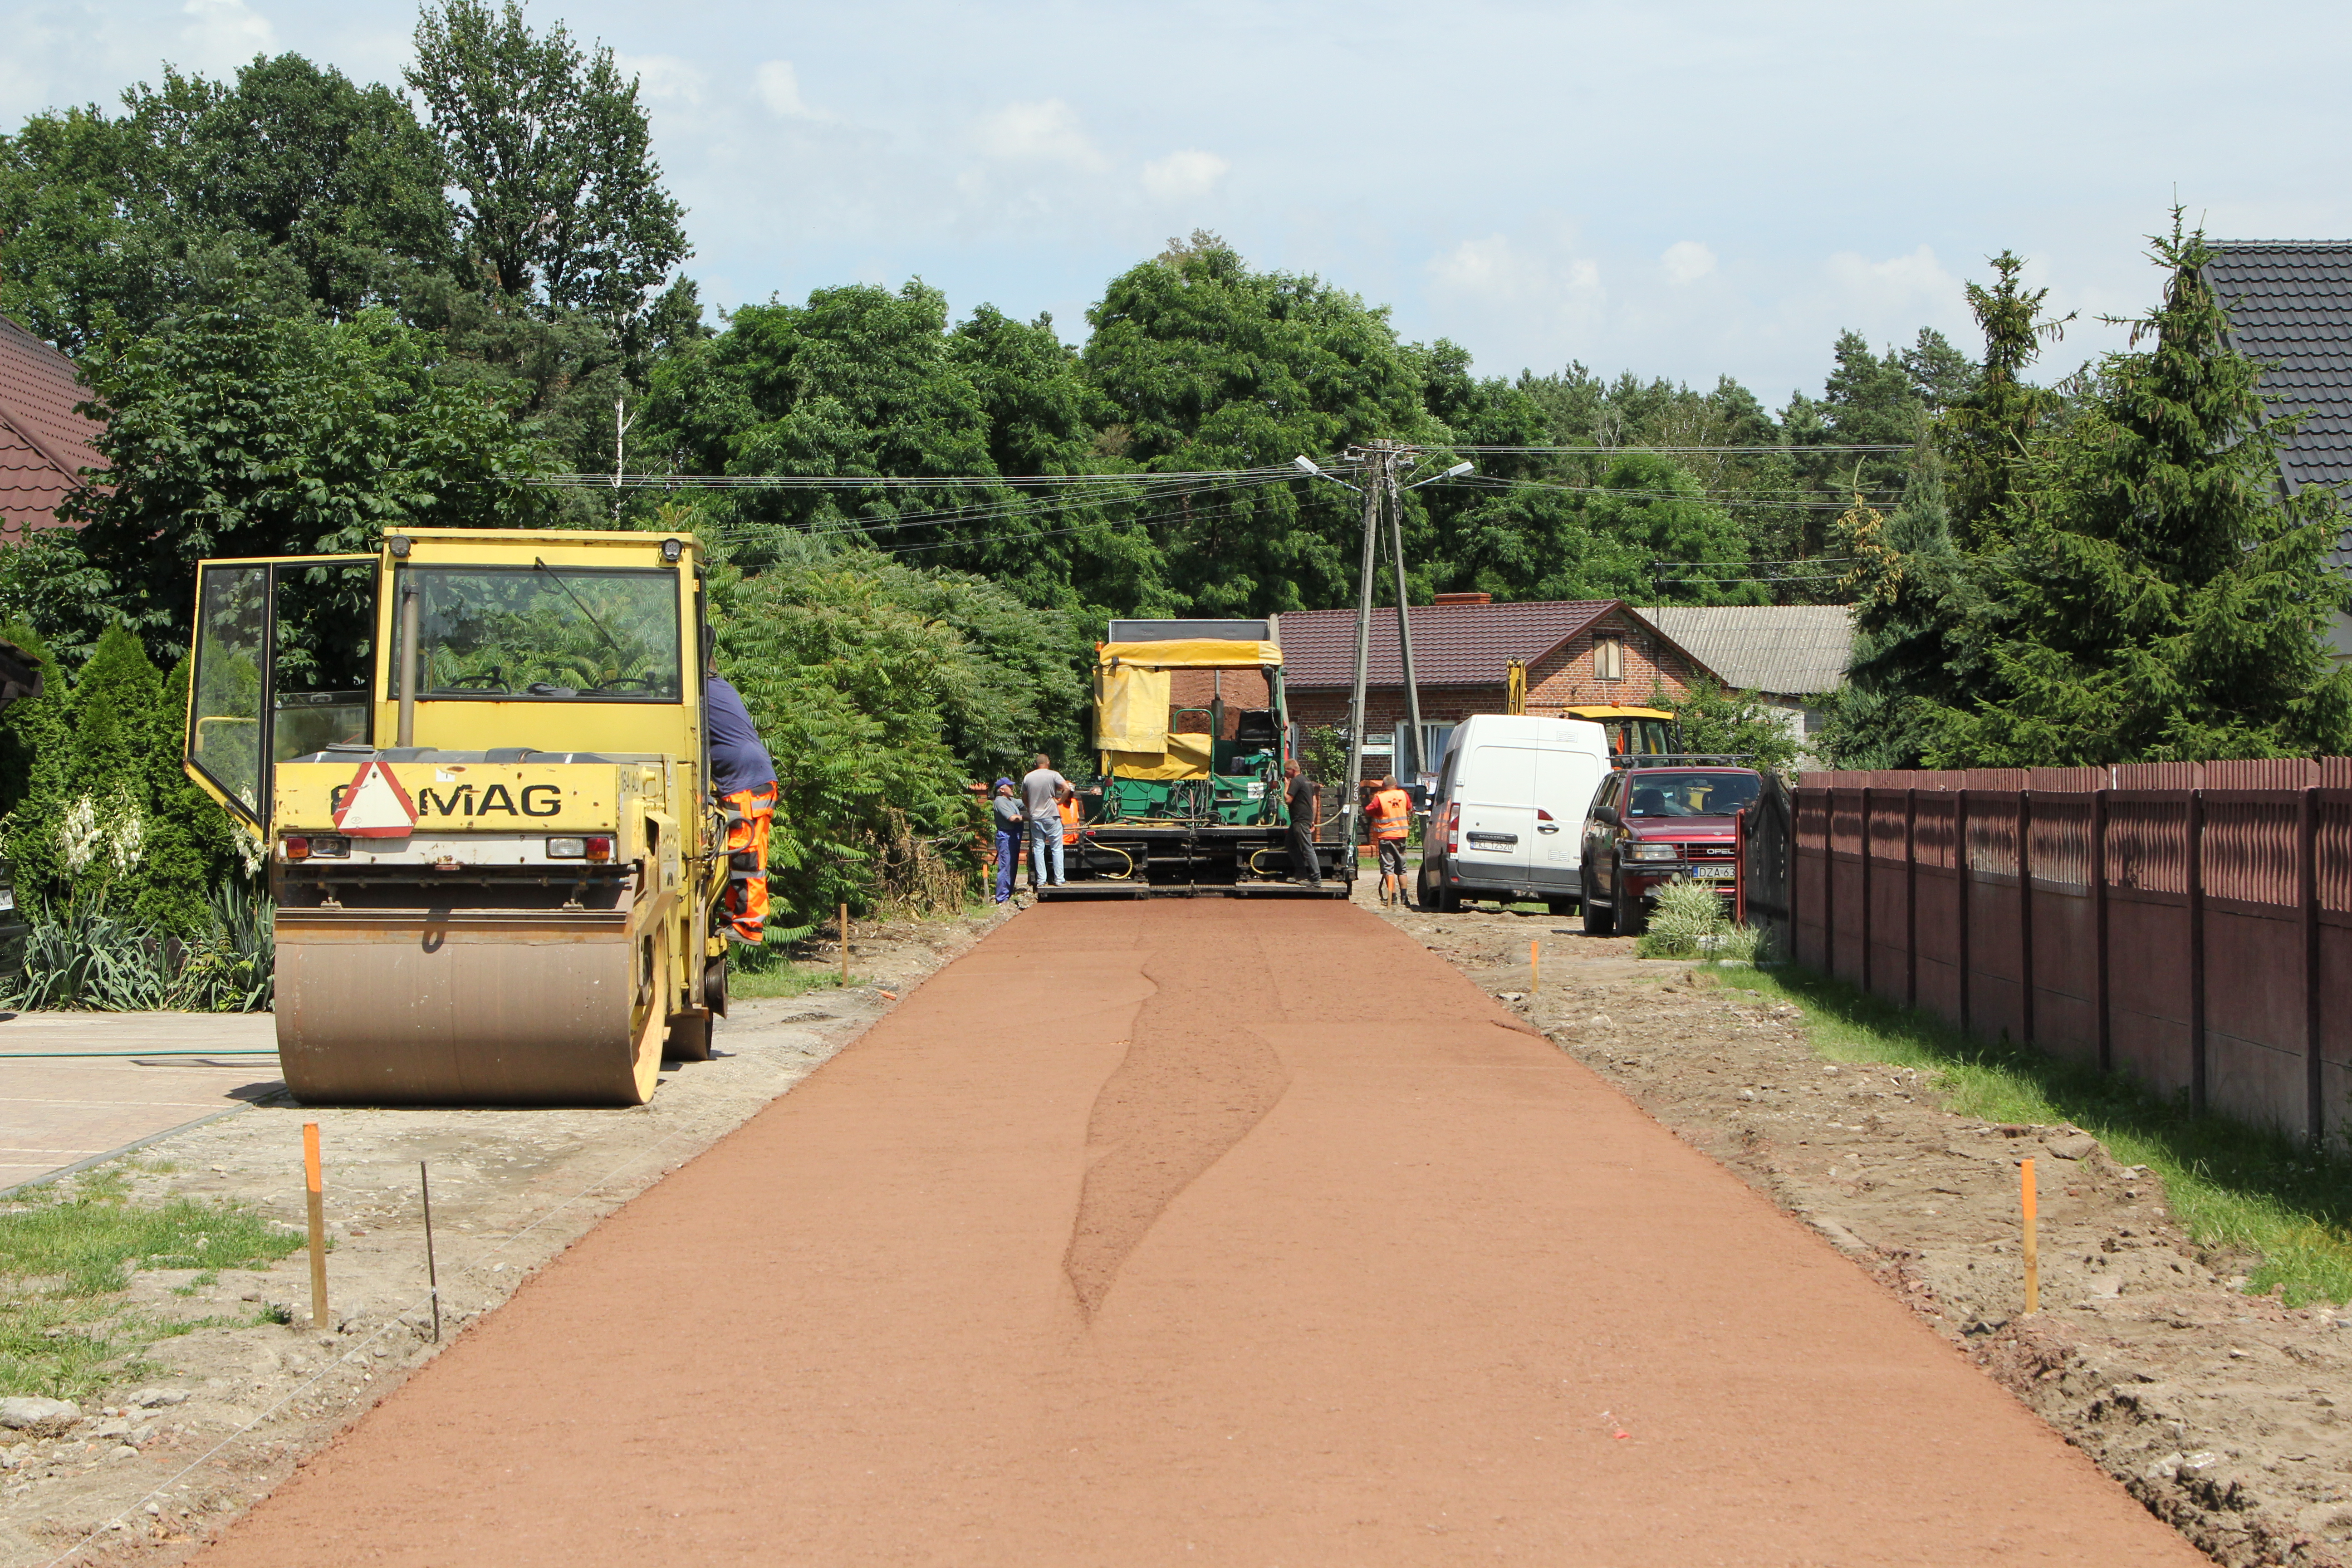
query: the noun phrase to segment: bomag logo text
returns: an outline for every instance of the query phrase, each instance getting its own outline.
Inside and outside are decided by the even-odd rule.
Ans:
[[[471,784],[439,789],[428,787],[419,789],[415,797],[419,819],[434,816],[474,818],[500,814],[521,817],[544,817],[558,815],[562,808],[562,790],[551,784],[526,785],[512,793],[503,784],[492,784],[478,791]]]
[[[506,784],[493,784],[478,791],[476,786],[468,783],[443,790],[431,787],[418,789],[415,797],[418,818],[435,816],[473,818],[499,813],[521,817],[546,817],[559,815],[563,807],[562,788],[550,784],[525,785],[511,793]],[[350,784],[337,784],[330,790],[330,810],[341,810],[351,791]]]

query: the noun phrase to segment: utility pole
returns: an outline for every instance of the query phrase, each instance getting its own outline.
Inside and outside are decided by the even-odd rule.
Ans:
[[[1369,642],[1381,515],[1395,456],[1394,443],[1377,441],[1367,444],[1362,493],[1364,509],[1363,537],[1349,722],[1349,761],[1344,786],[1343,839],[1351,881],[1360,813],[1360,796],[1364,731]]]
[[[1402,784],[1410,789],[1423,770],[1421,749],[1424,738],[1414,666],[1408,612],[1408,599],[1402,534],[1402,508],[1397,461],[1393,453],[1384,471],[1392,554],[1392,572],[1396,595],[1402,673],[1407,700],[1412,773],[1399,774]],[[1402,762],[1392,762],[1392,767],[1402,767]]]

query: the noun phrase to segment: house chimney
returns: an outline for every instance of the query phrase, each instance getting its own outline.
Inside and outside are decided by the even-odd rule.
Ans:
[[[1450,605],[1486,605],[1492,603],[1491,594],[1481,592],[1461,592],[1457,593],[1441,593],[1433,595],[1433,604],[1440,606]]]

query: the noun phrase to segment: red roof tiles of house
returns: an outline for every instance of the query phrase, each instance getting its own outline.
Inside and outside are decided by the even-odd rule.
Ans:
[[[1509,659],[1534,662],[1618,605],[1618,601],[1417,605],[1410,609],[1417,684],[1426,686],[1501,684]],[[1293,689],[1346,687],[1352,683],[1356,612],[1350,609],[1285,613],[1278,617],[1278,637],[1283,649],[1286,685]],[[1376,687],[1402,684],[1395,608],[1376,608],[1371,618],[1368,681]]]
[[[106,468],[105,460],[91,445],[101,427],[74,410],[90,395],[79,382],[73,362],[8,319],[0,316],[0,533],[22,537],[30,528],[56,526],[55,509],[80,484],[79,469]]]

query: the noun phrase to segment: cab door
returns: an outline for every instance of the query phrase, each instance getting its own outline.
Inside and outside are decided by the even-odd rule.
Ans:
[[[1583,897],[1612,896],[1615,889],[1614,866],[1615,830],[1610,824],[1589,813],[1602,807],[1617,808],[1625,774],[1612,771],[1595,795],[1583,825],[1580,880]]]
[[[274,764],[334,744],[367,743],[371,740],[368,678],[376,557],[351,555],[204,562],[198,566],[189,704],[184,742],[184,770],[257,837],[268,836]]]

